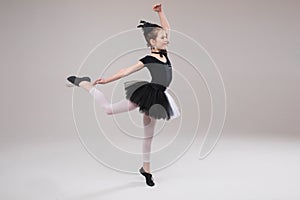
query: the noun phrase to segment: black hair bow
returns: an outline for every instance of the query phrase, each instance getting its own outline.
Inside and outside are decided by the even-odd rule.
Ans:
[[[145,27],[154,28],[155,27],[162,28],[162,27],[156,24],[154,24],[149,22],[143,21],[145,20],[140,20],[140,22],[141,24],[136,27],[139,28],[147,28]]]

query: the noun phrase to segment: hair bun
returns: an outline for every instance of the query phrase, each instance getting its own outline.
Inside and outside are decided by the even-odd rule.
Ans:
[[[149,28],[147,27],[151,28],[149,27],[154,28],[155,27],[162,28],[162,27],[156,24],[151,23],[143,20],[140,20],[140,22],[141,24],[136,27],[139,28],[147,28],[145,27]]]

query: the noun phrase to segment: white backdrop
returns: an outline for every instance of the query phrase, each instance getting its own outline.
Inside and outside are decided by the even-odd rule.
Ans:
[[[83,60],[91,49],[112,35],[136,27],[140,19],[144,19],[154,22],[158,22],[158,17],[150,10],[155,1],[129,1],[120,3],[116,1],[1,1],[0,11],[1,37],[1,81],[2,85],[1,100],[1,137],[8,138],[12,137],[47,136],[50,130],[52,135],[69,135],[68,131],[73,131],[71,108],[71,91],[63,87],[65,76],[76,73]],[[258,132],[272,134],[294,135],[299,133],[299,73],[299,12],[295,12],[299,6],[299,1],[225,1],[162,1],[172,28],[190,36],[204,46],[216,63],[224,80],[227,96],[227,116],[224,130],[230,130],[242,134]],[[203,116],[210,113],[204,106],[203,111]],[[98,74],[91,74],[92,78],[97,78]]]

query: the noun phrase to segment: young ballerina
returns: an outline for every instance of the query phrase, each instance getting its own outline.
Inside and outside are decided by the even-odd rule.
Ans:
[[[92,95],[108,115],[120,113],[132,110],[139,107],[139,111],[143,114],[144,136],[143,141],[143,165],[139,171],[144,177],[148,186],[155,186],[151,172],[150,174],[150,158],[151,146],[156,120],[161,119],[169,120],[178,117],[180,114],[176,105],[173,99],[166,90],[172,79],[172,68],[171,63],[167,55],[167,51],[166,49],[169,42],[168,38],[170,28],[169,24],[160,4],[155,4],[152,9],[158,13],[161,25],[153,24],[145,21],[141,21],[137,28],[142,28],[147,45],[147,46],[151,48],[151,54],[144,57],[135,64],[127,68],[122,69],[114,75],[106,79],[100,78],[92,83],[90,77],[81,77],[71,76],[67,78],[69,82],[86,90]],[[114,81],[138,71],[145,67],[150,71],[152,79],[151,82],[145,81],[131,81],[125,82],[126,99],[125,99],[111,105],[102,92],[95,87],[94,86],[98,84],[105,84]]]

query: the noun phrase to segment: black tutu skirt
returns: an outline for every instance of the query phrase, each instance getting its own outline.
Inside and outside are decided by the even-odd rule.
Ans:
[[[131,81],[123,83],[125,84],[126,99],[127,99],[136,104],[139,106],[139,110],[140,112],[152,117],[156,119],[164,119],[169,120],[172,115],[173,115],[173,111],[167,97],[165,93],[166,88],[162,85],[145,81]]]

